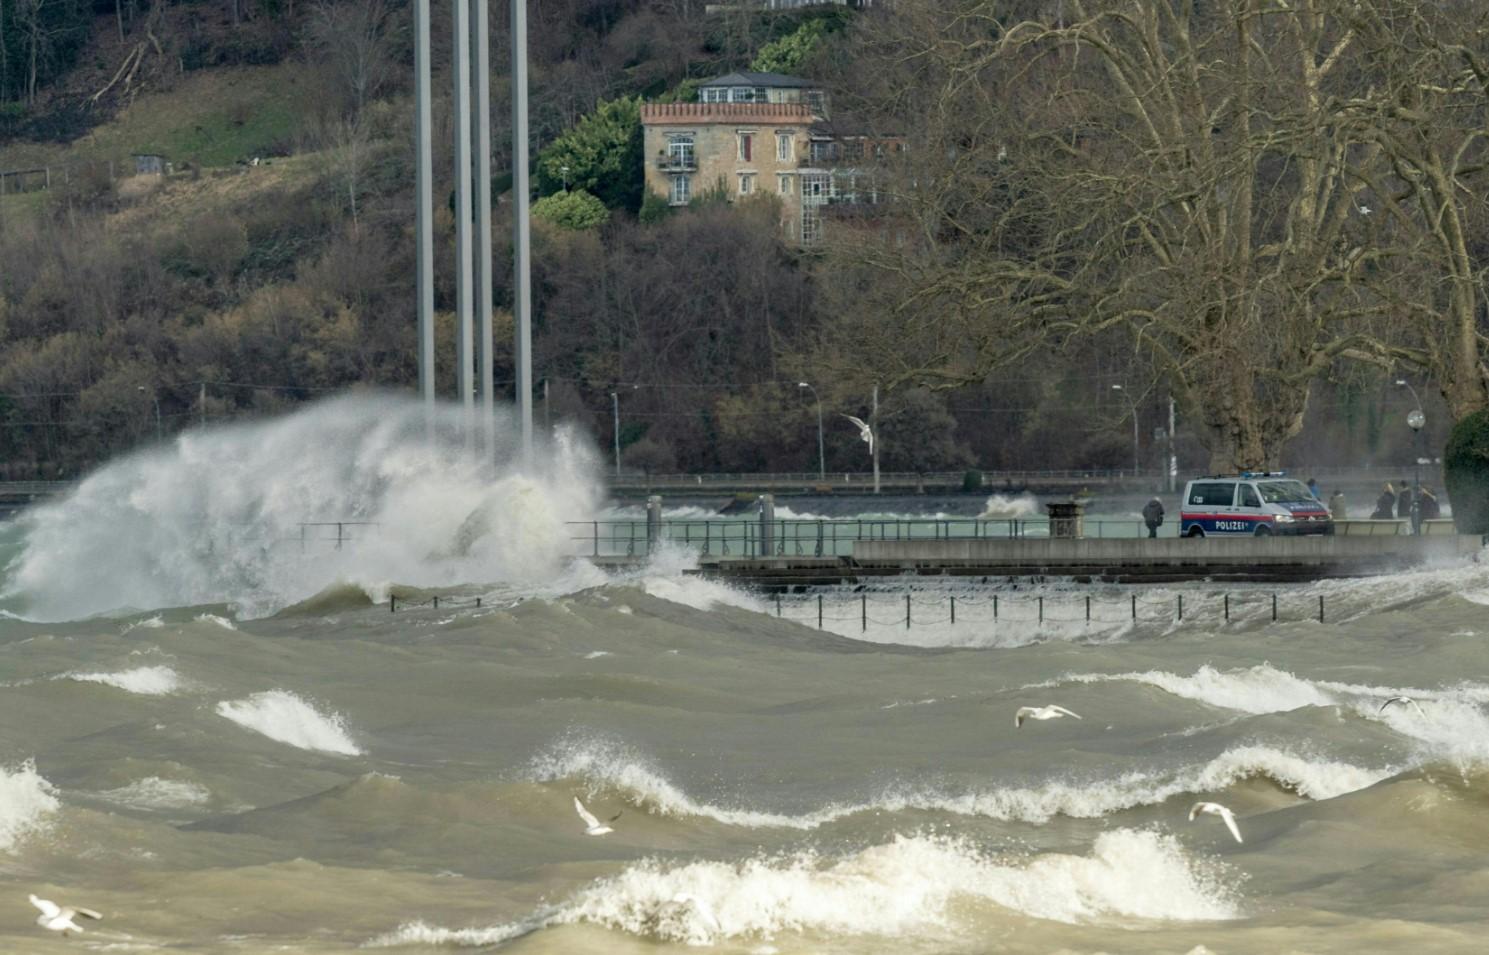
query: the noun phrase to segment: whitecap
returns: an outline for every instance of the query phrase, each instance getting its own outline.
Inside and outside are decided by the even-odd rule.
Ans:
[[[60,807],[54,787],[37,772],[34,761],[28,760],[18,766],[7,767],[0,764],[0,851],[13,851],[24,838],[45,828],[48,817]]]
[[[359,755],[363,752],[348,735],[343,717],[338,713],[322,714],[312,705],[291,692],[276,689],[251,695],[245,699],[219,702],[215,709],[218,714],[240,725],[270,738],[302,749],[321,751],[345,755]]]
[[[238,629],[234,623],[228,619],[218,615],[204,613],[195,617],[195,622],[213,624],[228,630],[236,631]]]
[[[74,681],[99,683],[115,687],[135,694],[160,696],[172,693],[181,688],[182,682],[178,674],[171,667],[156,665],[111,672],[66,673],[56,679],[69,679]]]
[[[202,805],[211,799],[211,792],[204,787],[194,783],[149,776],[117,789],[102,791],[95,794],[100,798],[137,809],[179,809]]]

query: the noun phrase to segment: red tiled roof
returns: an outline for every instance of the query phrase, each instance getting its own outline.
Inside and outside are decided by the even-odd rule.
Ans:
[[[680,125],[726,123],[746,121],[757,123],[809,123],[814,116],[808,104],[778,103],[654,103],[641,105],[641,120],[643,124],[659,124]]]

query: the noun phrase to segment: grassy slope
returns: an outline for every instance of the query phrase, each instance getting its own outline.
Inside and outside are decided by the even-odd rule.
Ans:
[[[238,160],[267,153],[273,145],[291,138],[299,125],[304,97],[299,85],[304,72],[292,63],[269,66],[220,68],[187,74],[169,91],[144,93],[112,119],[71,144],[19,142],[0,145],[0,169],[14,169],[99,160],[125,161],[133,153],[156,153],[179,165],[183,162],[209,167],[231,166]]]

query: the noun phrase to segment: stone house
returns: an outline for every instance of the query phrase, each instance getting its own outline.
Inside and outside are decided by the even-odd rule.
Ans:
[[[884,151],[884,141],[843,135],[828,125],[828,99],[823,88],[807,80],[774,73],[736,72],[700,84],[697,103],[642,104],[641,117],[644,132],[645,188],[674,205],[684,205],[701,195],[717,190],[732,200],[763,192],[775,195],[781,201],[783,226],[788,236],[806,245],[820,241],[824,207],[831,203],[877,201],[877,195],[862,187],[867,178],[857,165]]]

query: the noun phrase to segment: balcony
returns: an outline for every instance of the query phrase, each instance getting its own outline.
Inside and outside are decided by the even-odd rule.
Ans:
[[[674,154],[670,155],[659,155],[656,159],[656,168],[660,171],[668,173],[682,173],[693,172],[697,170],[697,164],[696,157],[692,154]]]

